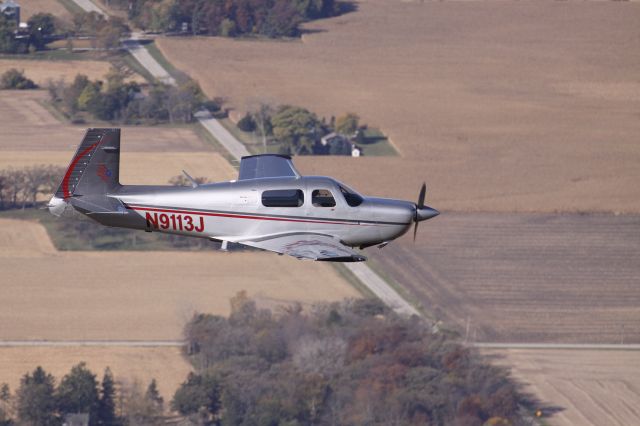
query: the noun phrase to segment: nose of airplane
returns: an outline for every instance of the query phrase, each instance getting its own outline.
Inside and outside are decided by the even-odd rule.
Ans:
[[[416,213],[415,218],[416,222],[418,222],[430,219],[439,215],[441,213],[437,210],[427,206],[421,207],[416,206]]]

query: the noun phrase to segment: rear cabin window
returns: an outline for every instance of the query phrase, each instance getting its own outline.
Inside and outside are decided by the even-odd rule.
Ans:
[[[313,206],[320,207],[335,207],[336,203],[334,198],[332,194],[329,190],[323,189],[317,189],[312,192],[312,202]]]
[[[274,190],[264,191],[262,194],[262,204],[266,207],[301,207],[304,203],[304,195],[302,190],[296,189],[285,189],[283,190]]]

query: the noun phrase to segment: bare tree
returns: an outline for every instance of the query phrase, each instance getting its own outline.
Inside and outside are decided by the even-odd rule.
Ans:
[[[267,136],[270,132],[270,118],[274,111],[274,109],[271,102],[265,99],[252,99],[247,104],[247,109],[253,118],[262,141],[264,153],[267,153]]]
[[[293,361],[296,367],[301,371],[306,373],[319,374],[325,377],[330,377],[340,372],[345,362],[345,358],[347,347],[346,341],[338,337],[314,338],[316,337],[306,336],[297,341],[293,350]]]

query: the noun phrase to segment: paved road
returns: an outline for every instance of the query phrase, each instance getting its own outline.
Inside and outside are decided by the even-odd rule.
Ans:
[[[80,346],[91,347],[180,347],[184,346],[184,341],[144,341],[122,340],[0,340],[0,347],[76,347]]]
[[[144,66],[151,75],[158,80],[166,84],[175,85],[176,83],[175,79],[171,76],[167,70],[162,67],[148,51],[138,40],[138,34],[132,34],[132,38],[123,42],[125,49],[129,51],[140,64]]]
[[[420,312],[404,299],[386,282],[368,266],[364,263],[345,263],[344,265],[370,290],[388,306],[398,314],[407,316],[416,315],[421,316]]]
[[[223,145],[236,160],[240,161],[241,157],[250,155],[250,154],[242,143],[237,140],[227,129],[223,127],[219,121],[212,117],[204,118],[199,117],[198,120],[203,127],[217,140]]]
[[[94,3],[90,0],[73,0],[78,6],[87,12],[98,12],[96,13],[106,16],[108,15]]]

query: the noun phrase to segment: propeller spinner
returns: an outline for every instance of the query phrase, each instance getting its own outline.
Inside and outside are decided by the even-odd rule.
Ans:
[[[418,201],[415,212],[414,219],[415,224],[414,227],[414,233],[413,238],[415,243],[417,234],[418,224],[421,221],[427,220],[432,218],[440,214],[440,212],[430,207],[424,205],[424,202],[426,194],[426,183],[423,183],[419,194]]]

